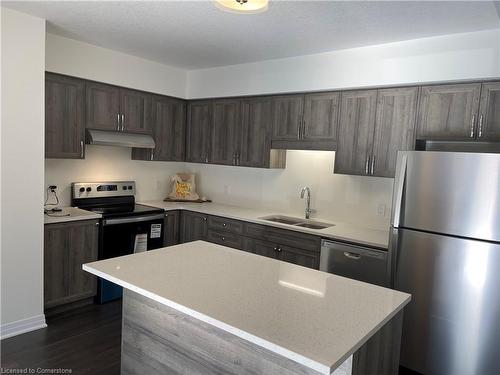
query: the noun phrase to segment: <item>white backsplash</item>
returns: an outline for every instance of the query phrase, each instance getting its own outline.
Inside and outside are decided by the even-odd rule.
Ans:
[[[393,180],[384,178],[339,175],[333,174],[334,152],[316,151],[287,151],[287,169],[276,170],[184,163],[134,161],[130,159],[131,150],[126,148],[99,146],[86,146],[86,160],[48,159],[45,163],[45,183],[57,185],[61,203],[64,207],[70,204],[70,183],[74,181],[119,180],[135,180],[137,184],[137,200],[152,200],[163,199],[170,188],[170,177],[177,172],[186,171],[196,174],[199,194],[217,202],[249,207],[263,207],[275,210],[279,213],[303,215],[305,202],[300,197],[300,189],[306,185],[310,187],[312,193],[311,206],[315,211],[311,217],[357,223],[376,228],[388,228]]]

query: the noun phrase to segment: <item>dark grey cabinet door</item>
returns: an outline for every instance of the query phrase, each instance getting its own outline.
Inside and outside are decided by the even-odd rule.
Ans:
[[[313,94],[305,95],[304,104],[304,119],[302,139],[311,140],[335,141],[337,139],[336,135],[338,122],[340,98],[340,92],[333,92],[335,93]]]
[[[240,104],[240,100],[227,99],[229,100],[217,100],[213,101],[213,122],[211,140],[211,154],[210,163],[228,165],[236,165],[236,156],[239,127]]]
[[[481,96],[479,114],[479,119],[477,135],[478,140],[491,141],[496,141],[500,140],[500,82],[494,82],[490,83],[483,83],[481,91]]]
[[[85,123],[84,125],[85,84],[83,80],[51,73],[46,73],[45,78],[45,158],[70,158],[77,159],[84,158],[84,151]]]
[[[399,88],[378,90],[375,131],[374,135],[372,160],[370,162],[370,174],[382,177],[394,177],[397,157],[397,151],[402,151],[413,150],[415,146],[415,133],[416,111],[418,95],[418,87],[411,87],[409,88]]]
[[[241,125],[239,147],[237,162],[238,165],[249,167],[265,168],[270,166],[270,135],[272,127],[273,115],[273,107],[272,98],[268,97],[262,97],[243,100],[241,108]]]
[[[45,225],[44,232],[44,307],[49,308],[94,296],[96,292],[96,277],[82,270],[82,264],[97,260],[98,250],[98,221],[91,220]]]
[[[175,245],[179,243],[179,235],[180,219],[180,215],[179,211],[167,211],[165,214],[163,233],[164,237],[163,246],[171,246]]]
[[[188,104],[187,126],[186,145],[186,161],[198,163],[208,163],[209,161],[210,146],[213,118],[212,120],[213,108],[212,101],[195,101]]]
[[[417,138],[422,139],[465,140],[475,139],[476,133],[476,126],[481,84],[472,83],[472,84],[425,86],[421,87],[420,101],[417,122]]]
[[[335,164],[334,169],[335,173],[351,174],[356,175],[367,175],[369,165],[368,160],[372,152],[376,107],[377,90],[363,90],[361,91],[349,91],[341,93],[341,109],[338,134],[338,143],[337,150],[335,154]]]
[[[123,131],[135,133],[142,133],[144,134],[151,133],[151,95],[143,92],[129,89],[122,89],[120,91],[120,106],[121,126]]]
[[[273,139],[280,140],[296,140],[300,138],[300,133],[303,116],[304,95],[290,95],[288,96],[277,96],[273,98],[274,108],[273,135]]]
[[[267,241],[257,239],[253,238],[246,238],[244,245],[244,250],[255,254],[272,258],[277,259],[278,257],[278,245],[274,243]]]
[[[199,240],[206,240],[207,238],[208,227],[207,223],[208,215],[187,211],[183,211],[181,214],[181,228],[180,239],[181,243],[184,243]]]
[[[174,99],[160,96],[153,96],[152,101],[151,128],[155,144],[154,150],[144,149],[134,149],[132,153],[132,158],[138,160],[173,161],[184,161],[185,149],[185,142],[186,126],[185,122],[186,116],[186,105],[184,101]]]
[[[114,86],[93,82],[86,82],[86,128],[105,130],[112,130],[119,131],[120,102],[120,89]]]
[[[297,248],[286,246],[278,245],[278,259],[287,262],[306,267],[314,269],[319,269],[320,252],[313,252],[303,251]]]

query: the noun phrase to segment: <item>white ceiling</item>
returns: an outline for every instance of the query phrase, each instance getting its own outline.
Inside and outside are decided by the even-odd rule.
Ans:
[[[419,1],[393,2],[335,1],[288,1],[270,0],[269,11],[253,15],[240,15],[224,12],[215,7],[212,1],[139,1],[93,2],[77,1],[55,2],[46,1],[28,2],[1,2],[6,6],[47,19],[49,32],[167,64],[188,69],[196,69],[273,59],[439,35],[500,28],[500,6],[493,1],[441,2]]]

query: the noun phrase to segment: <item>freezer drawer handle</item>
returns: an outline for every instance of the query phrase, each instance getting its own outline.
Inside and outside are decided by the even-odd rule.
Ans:
[[[360,255],[349,252],[343,252],[344,256],[348,258],[353,260],[357,260],[361,259],[361,256]]]
[[[108,219],[104,220],[104,224],[102,224],[106,226],[109,225],[113,225],[129,223],[141,222],[155,220],[164,218],[164,214],[159,214],[155,215],[149,215],[139,216],[124,218]]]

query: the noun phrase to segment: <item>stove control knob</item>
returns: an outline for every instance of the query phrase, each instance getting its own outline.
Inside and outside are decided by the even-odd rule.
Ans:
[[[91,187],[87,187],[86,190],[87,192],[91,192],[92,188]]]
[[[83,188],[82,186],[79,190],[80,193],[83,193],[85,190],[84,186]]]
[[[128,188],[128,190],[132,190],[132,186],[129,185]]]
[[[122,188],[123,190],[127,190],[127,186],[124,185]]]

